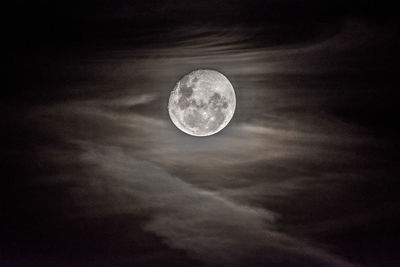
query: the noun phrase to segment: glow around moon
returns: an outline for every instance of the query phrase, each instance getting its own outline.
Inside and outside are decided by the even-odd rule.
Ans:
[[[207,136],[215,134],[224,128],[232,118],[236,107],[236,96],[232,85],[224,75],[214,70],[195,70],[186,75],[178,81],[170,95],[168,107],[170,118],[177,128],[188,134],[195,136]]]

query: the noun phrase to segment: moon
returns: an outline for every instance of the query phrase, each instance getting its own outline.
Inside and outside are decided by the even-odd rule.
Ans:
[[[235,111],[236,105],[236,99],[235,92],[231,83],[224,75],[217,71],[205,69],[201,69],[192,71],[181,78],[176,84],[170,95],[169,100],[168,107],[170,118],[177,128],[186,133],[193,136],[210,136],[222,130],[231,120]]]

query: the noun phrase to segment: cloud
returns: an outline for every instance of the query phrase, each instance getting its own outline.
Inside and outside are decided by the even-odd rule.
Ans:
[[[131,107],[137,105],[143,104],[147,104],[153,101],[157,98],[156,94],[152,93],[154,94],[144,94],[127,97],[111,99],[112,100],[103,101],[103,104],[106,105],[122,107]]]
[[[78,145],[83,152],[82,160],[92,167],[87,172],[88,178],[77,181],[83,187],[74,194],[76,202],[87,208],[86,215],[116,213],[143,215],[148,219],[143,228],[160,236],[170,247],[185,250],[193,256],[209,263],[233,266],[248,263],[264,266],[268,264],[293,265],[333,265],[344,266],[348,263],[313,244],[283,232],[280,216],[288,215],[270,211],[271,201],[296,202],[291,193],[304,189],[304,184],[323,183],[330,163],[344,167],[350,162],[354,163],[354,144],[364,144],[367,140],[356,134],[346,125],[312,114],[310,121],[298,116],[294,105],[316,110],[323,97],[301,92],[296,84],[285,83],[287,78],[267,76],[263,74],[287,74],[326,71],[317,64],[305,64],[313,61],[313,54],[334,48],[336,43],[350,34],[339,34],[330,39],[310,45],[300,44],[296,47],[242,47],[236,36],[204,38],[204,42],[185,43],[163,49],[148,49],[111,54],[112,61],[98,66],[105,78],[102,93],[97,92],[88,100],[71,102],[45,109],[45,113],[60,132],[62,138]],[[182,133],[170,123],[165,107],[168,94],[179,76],[201,64],[226,71],[237,86],[238,100],[237,113],[228,127],[218,134],[205,139],[193,138]],[[100,191],[99,186],[106,189],[106,197],[97,199],[83,194],[87,191]],[[295,114],[287,116],[287,109]],[[309,226],[292,226],[296,229]],[[285,211],[290,215],[290,208]]]
[[[268,210],[244,205],[222,197],[218,193],[205,190],[187,183],[177,177],[171,175],[164,169],[150,162],[137,160],[117,147],[101,146],[87,143],[81,144],[84,151],[83,160],[89,163],[93,163],[98,167],[98,171],[107,177],[107,186],[116,190],[116,195],[126,195],[136,199],[135,208],[150,211],[150,218],[144,229],[155,233],[163,238],[169,246],[188,251],[193,256],[211,264],[237,266],[256,259],[249,259],[248,255],[258,255],[255,264],[277,263],[286,265],[313,264],[339,266],[350,265],[339,258],[280,232],[275,229],[276,214]],[[120,212],[128,212],[133,207],[119,208]]]

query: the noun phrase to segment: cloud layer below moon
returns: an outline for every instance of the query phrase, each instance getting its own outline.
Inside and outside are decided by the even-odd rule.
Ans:
[[[340,266],[350,265],[342,260],[310,245],[303,241],[297,240],[276,230],[274,225],[275,217],[274,213],[268,210],[239,204],[214,192],[198,188],[172,176],[163,169],[152,163],[136,160],[116,147],[97,147],[88,145],[83,156],[85,161],[92,162],[99,166],[99,171],[113,179],[106,186],[117,186],[121,188],[117,194],[132,194],[137,200],[135,204],[136,208],[154,210],[154,217],[144,226],[145,230],[151,231],[165,238],[166,242],[173,247],[189,251],[193,256],[214,264],[235,265],[239,262],[254,262],[255,264],[276,263],[288,265],[309,264],[328,264]],[[269,252],[257,259],[247,259],[249,254],[262,251]],[[275,260],[278,256],[281,260]]]

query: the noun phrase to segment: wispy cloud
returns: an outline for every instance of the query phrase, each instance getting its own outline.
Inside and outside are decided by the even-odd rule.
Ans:
[[[275,214],[267,209],[257,208],[236,203],[221,196],[217,193],[195,187],[170,174],[162,168],[150,162],[136,160],[118,148],[85,144],[84,149],[83,160],[97,165],[100,172],[105,172],[109,178],[106,182],[108,187],[117,188],[116,194],[130,195],[137,199],[138,208],[150,211],[151,215],[149,221],[144,227],[164,238],[170,246],[188,251],[194,256],[209,263],[236,266],[241,265],[243,261],[253,261],[247,256],[262,251],[255,263],[262,264],[282,264],[286,265],[313,264],[344,266],[351,265],[341,259],[311,245],[275,230]],[[125,209],[129,212],[129,206]]]
[[[362,129],[328,116],[315,115],[327,94],[317,94],[306,86],[298,86],[294,80],[273,75],[305,75],[337,70],[340,66],[327,66],[315,60],[314,54],[331,51],[334,56],[346,49],[352,49],[370,37],[357,38],[341,48],[335,44],[344,42],[355,33],[370,32],[364,27],[352,23],[344,25],[340,33],[325,39],[319,38],[316,42],[292,46],[246,47],[241,39],[247,36],[211,36],[199,34],[200,39],[193,42],[181,41],[169,47],[114,51],[102,56],[112,58],[91,69],[104,78],[97,91],[92,86],[84,100],[73,100],[38,109],[36,116],[50,123],[62,140],[79,148],[77,160],[84,166],[85,175],[72,179],[79,189],[72,192],[72,197],[81,207],[85,216],[115,214],[143,215],[147,220],[142,228],[162,238],[168,246],[186,251],[194,257],[211,264],[235,266],[245,262],[261,266],[269,264],[292,265],[330,265],[345,266],[351,264],[330,252],[328,244],[319,245],[295,233],[311,225],[292,226],[293,232],[285,231],[281,221],[291,214],[291,207],[280,213],[276,207],[280,203],[298,203],[295,194],[313,186],[324,190],[343,178],[336,174],[337,170],[344,172],[350,164],[363,163],[363,158],[355,153],[356,149],[370,143],[371,139],[359,134]],[[186,72],[203,65],[223,70],[232,80],[238,95],[237,113],[229,125],[218,134],[205,138],[194,138],[179,131],[169,120],[166,108],[167,98],[176,80]],[[320,223],[321,230],[333,225]],[[94,192],[101,197],[92,197],[90,192]]]

